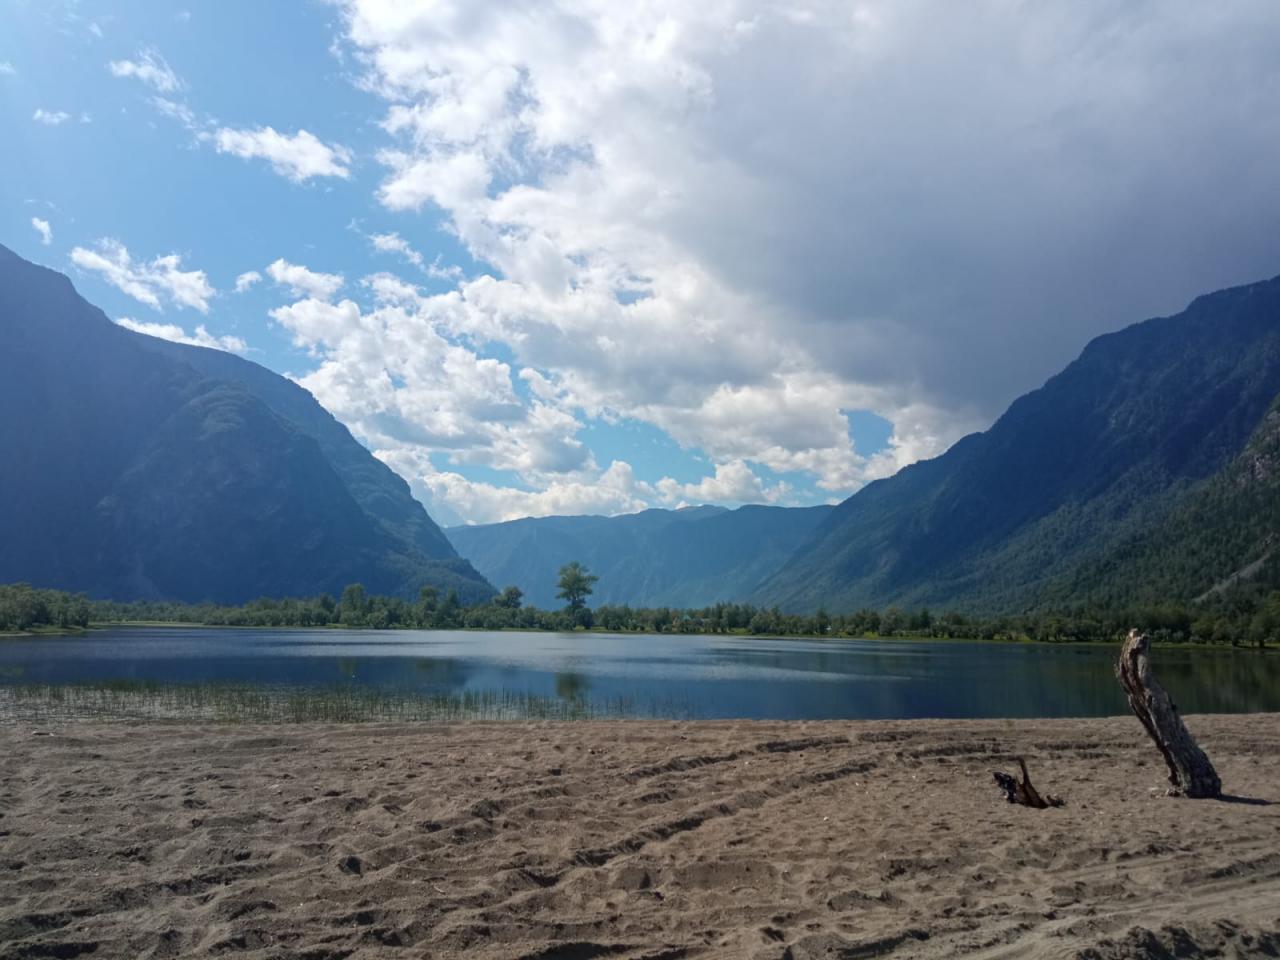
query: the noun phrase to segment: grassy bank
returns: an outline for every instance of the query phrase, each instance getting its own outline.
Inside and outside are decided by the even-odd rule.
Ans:
[[[673,702],[640,702],[623,697],[604,701],[542,696],[507,690],[430,694],[343,687],[281,687],[235,683],[160,683],[148,681],[114,680],[84,683],[0,685],[0,722],[203,722],[236,724],[330,722],[340,723],[622,719],[627,718],[680,718],[691,713]]]

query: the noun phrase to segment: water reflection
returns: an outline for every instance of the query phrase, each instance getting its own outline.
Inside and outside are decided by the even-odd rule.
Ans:
[[[430,694],[505,691],[582,703],[628,702],[640,712],[722,718],[837,718],[1098,716],[1128,712],[1111,668],[1117,651],[1111,648],[893,641],[756,639],[733,637],[428,632],[288,631],[136,628],[104,631],[85,636],[28,638],[0,642],[0,684],[117,680],[162,682],[246,682],[313,686],[341,685]],[[1157,648],[1156,671],[1184,712],[1244,712],[1280,710],[1280,655],[1251,651]]]
[[[556,673],[555,682],[555,691],[557,696],[563,700],[570,701],[581,701],[585,700],[590,687],[588,679],[582,674],[573,672]]]

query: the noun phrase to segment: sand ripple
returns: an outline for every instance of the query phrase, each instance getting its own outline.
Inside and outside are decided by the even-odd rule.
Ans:
[[[0,958],[149,957],[309,958],[436,957],[669,960],[697,957],[846,960],[868,957],[1280,957],[1280,804],[1188,801],[1163,798],[1160,762],[1132,719],[1031,722],[741,723],[610,722],[397,726],[197,727],[74,724],[0,727]],[[1191,718],[1228,788],[1242,799],[1280,801],[1280,715]],[[989,774],[1015,754],[1025,754],[1038,787],[1067,797],[1063,810],[1032,811],[1003,804]]]

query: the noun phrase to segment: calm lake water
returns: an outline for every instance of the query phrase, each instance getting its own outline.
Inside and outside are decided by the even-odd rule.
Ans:
[[[788,640],[732,637],[521,633],[160,628],[108,629],[80,637],[0,639],[0,685],[115,680],[248,682],[288,686],[351,685],[426,694],[507,691],[601,703],[623,701],[638,715],[776,719],[1041,717],[1110,715],[1128,712],[1111,668],[1119,648],[866,640]],[[1161,648],[1154,654],[1157,673],[1184,713],[1280,711],[1280,656],[1247,651]]]

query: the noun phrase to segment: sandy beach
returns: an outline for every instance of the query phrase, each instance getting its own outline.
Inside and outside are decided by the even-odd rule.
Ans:
[[[1089,957],[1280,956],[1280,715],[1190,717],[1188,722],[1218,766],[1233,803],[1164,798],[1161,760],[1133,719],[1014,722],[606,722],[507,724],[210,727],[83,724],[0,726],[0,958],[142,957],[351,958],[394,957],[557,958],[790,958],[1082,956]],[[1016,754],[1025,755],[1038,788],[1067,798],[1063,809],[1038,811],[1006,805],[990,777]]]

